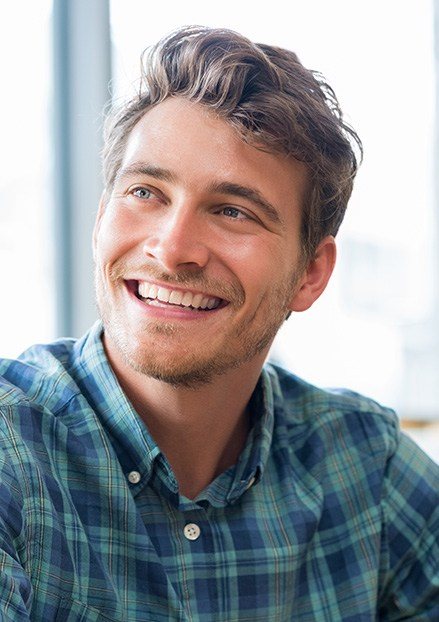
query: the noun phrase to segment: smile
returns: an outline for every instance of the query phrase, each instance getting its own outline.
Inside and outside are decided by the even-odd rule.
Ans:
[[[187,290],[182,290],[169,288],[144,281],[137,281],[137,287],[135,293],[140,300],[152,305],[170,305],[194,310],[207,311],[217,309],[221,304],[227,302],[219,298],[202,293],[198,293]]]

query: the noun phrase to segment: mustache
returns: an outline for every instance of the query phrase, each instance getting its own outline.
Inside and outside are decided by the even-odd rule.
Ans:
[[[216,297],[232,302],[240,307],[245,301],[245,294],[243,289],[238,281],[230,282],[207,276],[202,269],[197,270],[191,269],[183,269],[180,271],[172,274],[159,270],[156,266],[143,262],[137,265],[124,262],[118,262],[110,269],[108,274],[110,281],[114,282],[123,279],[129,279],[131,274],[141,274],[143,280],[148,281],[149,279],[161,282],[168,285],[183,285],[190,289],[205,291]]]

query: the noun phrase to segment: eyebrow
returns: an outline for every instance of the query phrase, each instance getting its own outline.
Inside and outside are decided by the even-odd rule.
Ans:
[[[258,207],[265,215],[269,220],[275,224],[281,225],[285,224],[277,209],[256,189],[231,182],[213,182],[209,187],[209,191],[234,196],[248,200]],[[166,169],[146,163],[136,162],[119,170],[115,178],[115,182],[126,177],[138,175],[145,175],[165,182],[174,183],[178,181],[177,176],[172,173],[169,169]]]
[[[145,163],[135,163],[123,168],[118,171],[115,177],[115,182],[126,177],[139,175],[146,175],[154,178],[160,180],[172,183],[176,183],[176,177],[170,170]]]

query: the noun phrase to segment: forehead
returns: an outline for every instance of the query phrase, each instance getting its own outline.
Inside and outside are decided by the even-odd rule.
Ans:
[[[129,134],[121,167],[125,169],[133,165],[144,163],[170,171],[173,182],[185,188],[201,190],[225,182],[253,188],[281,210],[300,212],[308,192],[308,173],[304,164],[284,155],[269,153],[245,141],[236,129],[227,121],[205,106],[179,98],[169,98],[145,113]]]

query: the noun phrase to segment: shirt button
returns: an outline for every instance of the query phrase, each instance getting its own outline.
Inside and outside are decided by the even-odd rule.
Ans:
[[[197,525],[193,523],[188,523],[184,528],[184,534],[187,539],[192,541],[197,540],[200,535],[201,531],[198,525]]]
[[[136,484],[140,481],[141,477],[140,473],[136,471],[131,471],[128,475],[128,479],[131,484]]]

